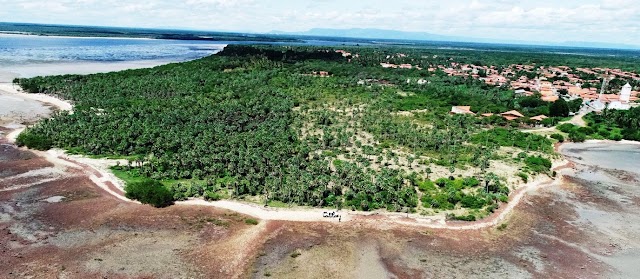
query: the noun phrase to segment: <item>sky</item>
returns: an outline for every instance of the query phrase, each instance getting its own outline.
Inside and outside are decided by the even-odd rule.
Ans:
[[[0,21],[84,25],[165,28],[184,28],[215,31],[233,31],[262,33],[274,31],[305,31],[312,28],[375,28],[481,38],[543,42],[559,42],[572,41],[628,44],[640,46],[640,7],[637,0],[430,0],[220,0],[186,0],[180,1],[158,0],[154,1],[142,0],[0,0]]]

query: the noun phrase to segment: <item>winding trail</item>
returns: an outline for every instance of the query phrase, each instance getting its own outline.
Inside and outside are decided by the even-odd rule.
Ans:
[[[176,205],[195,206],[210,206],[230,210],[264,220],[273,220],[303,222],[363,223],[378,226],[407,227],[405,226],[438,229],[461,230],[476,230],[495,226],[503,222],[513,211],[528,193],[536,191],[546,186],[560,181],[549,178],[544,178],[533,181],[517,189],[509,198],[509,202],[487,218],[474,222],[446,221],[444,216],[423,216],[415,214],[384,212],[361,212],[340,210],[336,212],[341,218],[324,218],[323,213],[335,211],[331,209],[301,208],[268,208],[255,204],[228,200],[211,202],[200,199],[191,199],[186,201],[176,202]],[[79,170],[90,178],[95,185],[114,197],[124,202],[139,203],[125,197],[123,190],[124,182],[119,179],[108,168],[117,164],[118,160],[94,159],[76,155],[68,155],[62,150],[54,149],[47,151],[38,151],[32,150],[36,155],[44,157],[53,164],[56,169],[63,172],[69,168]],[[11,95],[37,100],[56,106],[59,110],[72,110],[72,104],[43,94],[34,95],[12,90]],[[7,138],[12,144],[23,128],[17,128],[8,134]],[[558,162],[554,167],[558,169],[562,168]],[[0,89],[7,91],[6,85]]]

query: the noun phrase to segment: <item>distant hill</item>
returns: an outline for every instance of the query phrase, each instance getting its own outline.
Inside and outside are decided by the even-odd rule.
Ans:
[[[372,39],[405,40],[416,41],[437,41],[460,42],[488,43],[503,44],[530,45],[573,47],[625,49],[640,49],[640,46],[624,44],[593,42],[542,42],[515,40],[505,40],[456,36],[441,35],[425,32],[409,32],[393,30],[366,28],[336,29],[323,28],[314,28],[307,31],[299,32],[273,31],[269,34],[308,36],[337,37],[351,38]]]
[[[315,28],[308,31],[302,32],[295,32],[273,31],[270,33],[275,34],[291,35],[314,36],[337,37],[375,39],[406,40],[442,41],[467,41],[472,42],[481,41],[481,39],[441,35],[423,32],[408,32],[392,30],[365,28],[339,29],[319,28]]]

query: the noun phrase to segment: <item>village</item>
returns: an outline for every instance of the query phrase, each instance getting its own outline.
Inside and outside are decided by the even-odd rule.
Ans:
[[[611,68],[573,68],[566,66],[547,67],[543,66],[514,64],[507,67],[482,66],[452,62],[448,65],[440,65],[433,67],[429,67],[425,70],[434,73],[440,71],[449,76],[477,79],[491,86],[505,87],[514,92],[515,96],[533,96],[540,93],[540,100],[552,103],[562,98],[568,101],[581,99],[583,103],[581,111],[585,113],[594,111],[599,112],[605,109],[628,110],[632,107],[639,106],[640,94],[637,87],[640,82],[640,74]],[[382,68],[400,69],[410,69],[423,70],[423,68],[412,64],[396,64],[385,62],[379,64]],[[525,117],[522,113],[512,109],[499,115],[510,121]],[[451,108],[450,114],[475,114],[469,106],[455,106]],[[541,122],[549,116],[543,115],[528,118],[536,122]],[[406,54],[400,53],[386,58],[406,58]],[[414,82],[420,85],[427,84],[426,80],[420,79]],[[493,113],[482,113],[481,117],[492,117]],[[624,84],[621,88],[615,84]],[[630,84],[636,84],[636,89]]]

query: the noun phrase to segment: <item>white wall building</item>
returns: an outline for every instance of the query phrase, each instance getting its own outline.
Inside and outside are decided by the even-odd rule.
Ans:
[[[631,95],[632,87],[628,82],[622,89],[621,92],[620,101],[624,103],[629,103]]]

